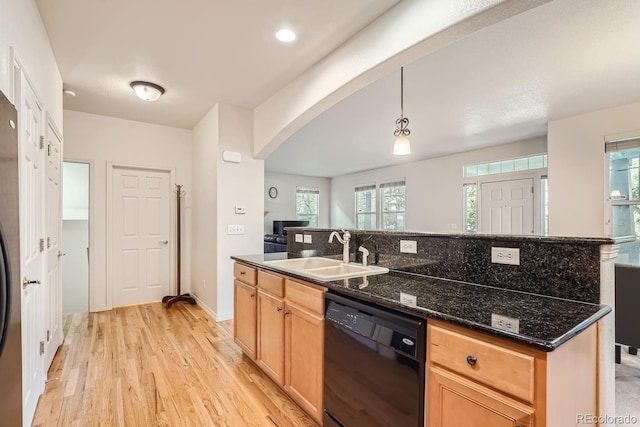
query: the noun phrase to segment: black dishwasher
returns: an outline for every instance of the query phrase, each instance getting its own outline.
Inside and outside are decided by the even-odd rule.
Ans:
[[[328,292],[325,301],[324,389],[323,427],[414,426],[424,426],[424,393],[425,383],[426,321],[388,309]]]

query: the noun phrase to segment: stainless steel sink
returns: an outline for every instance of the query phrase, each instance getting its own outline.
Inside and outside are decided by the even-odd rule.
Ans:
[[[321,281],[327,281],[366,276],[368,275],[383,274],[389,272],[388,268],[376,266],[364,266],[360,264],[350,263],[345,263],[339,260],[320,257],[311,257],[307,258],[301,258],[271,261],[266,261],[265,264],[271,265],[285,271],[315,279]]]

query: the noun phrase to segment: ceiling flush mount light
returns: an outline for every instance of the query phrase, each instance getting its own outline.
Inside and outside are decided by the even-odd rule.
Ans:
[[[277,31],[275,35],[278,40],[282,42],[287,43],[293,42],[296,38],[296,34],[292,31],[288,29],[282,29],[278,31]]]
[[[63,92],[63,94],[70,97],[74,97],[76,96],[76,92],[72,90],[68,89],[64,89]]]
[[[396,125],[397,129],[393,132],[395,137],[392,154],[395,155],[407,155],[411,153],[411,147],[409,138],[410,132],[408,128],[409,121],[403,114],[403,67],[401,67],[401,116],[396,121]]]
[[[133,81],[130,85],[140,99],[147,101],[155,101],[160,98],[161,95],[164,94],[165,90],[164,88],[156,84],[148,82],[142,81]]]

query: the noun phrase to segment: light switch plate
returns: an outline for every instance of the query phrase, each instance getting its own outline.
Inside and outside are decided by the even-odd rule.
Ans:
[[[519,319],[492,313],[491,316],[491,325],[496,328],[516,333],[519,333]]]
[[[304,237],[304,243],[310,243],[308,244],[312,243],[312,235],[309,235],[305,234]]]
[[[303,243],[303,235],[301,234],[295,234],[295,242],[299,243]]]
[[[227,234],[230,235],[240,235],[244,234],[244,225],[228,225],[228,230]]]
[[[408,294],[401,292],[400,293],[400,302],[401,304],[409,306],[414,307],[417,305],[417,297],[414,295]]]

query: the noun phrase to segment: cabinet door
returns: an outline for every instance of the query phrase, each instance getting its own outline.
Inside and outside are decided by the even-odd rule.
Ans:
[[[323,318],[291,303],[287,302],[285,314],[285,388],[292,398],[321,424],[323,407],[322,403],[323,383],[323,367],[324,331]]]
[[[534,422],[533,409],[474,382],[442,369],[430,366],[429,371],[428,386],[429,384],[427,414],[429,427],[487,427],[532,427]]]
[[[237,280],[234,280],[234,337],[236,342],[242,349],[244,353],[255,361],[256,355],[256,311],[257,303],[256,288],[248,285]]]
[[[278,298],[259,290],[258,293],[258,340],[257,363],[274,381],[280,385],[284,385],[284,303],[282,298]]]

